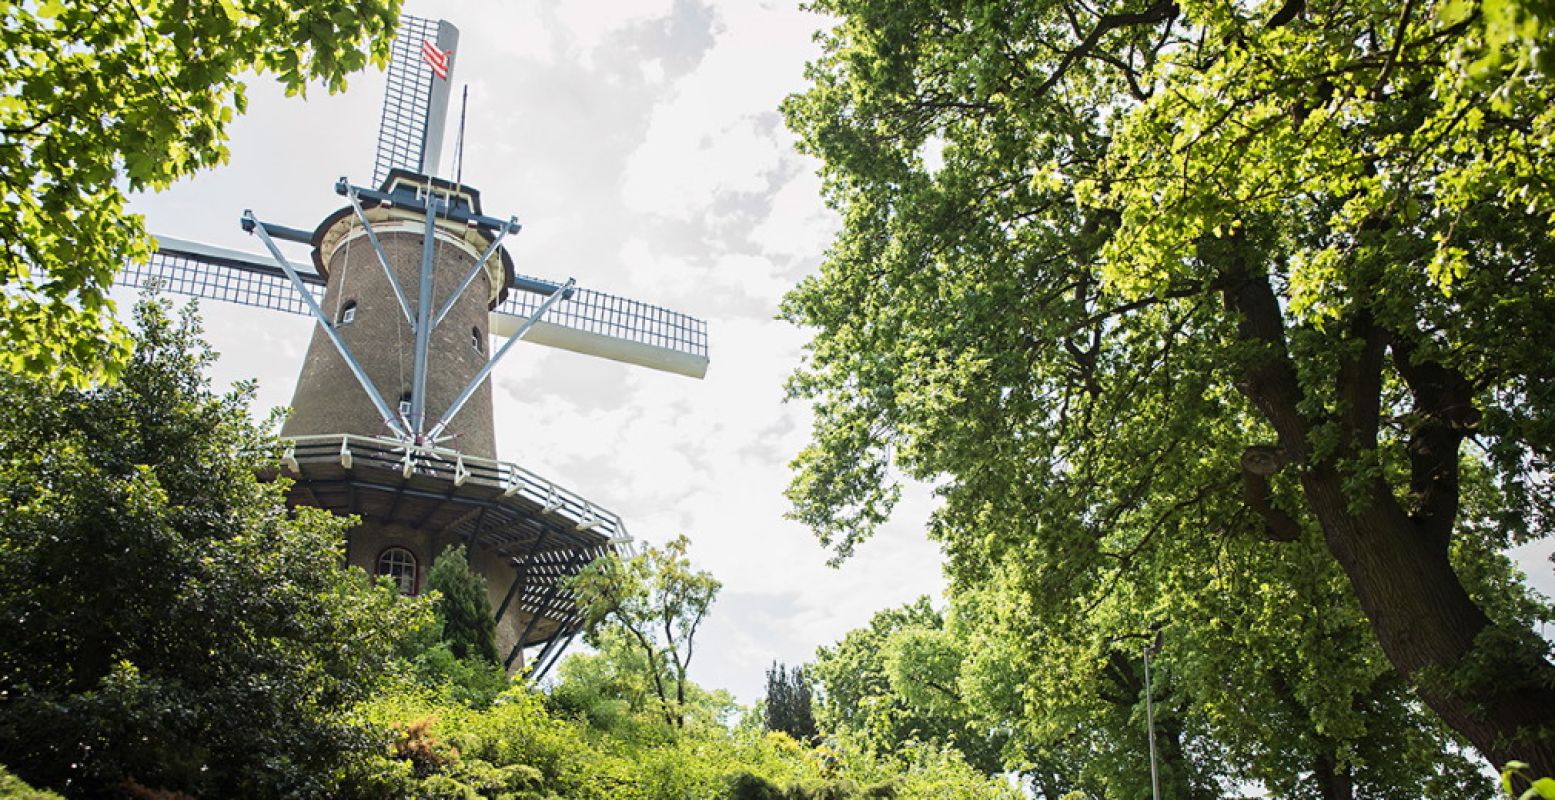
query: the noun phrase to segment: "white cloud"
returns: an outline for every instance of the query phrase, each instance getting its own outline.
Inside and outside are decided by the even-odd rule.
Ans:
[[[812,161],[806,159],[804,168],[797,171],[773,197],[769,213],[751,232],[752,241],[765,252],[797,258],[816,257],[824,251],[840,228],[840,219],[836,213],[819,202],[821,183]]]
[[[573,0],[554,5],[554,15],[586,64],[591,63],[594,54],[608,36],[644,22],[667,17],[673,10],[673,0],[632,0],[602,3],[595,0]]]
[[[819,18],[794,8],[738,3],[719,7],[715,43],[698,68],[675,83],[672,97],[656,107],[646,138],[629,163],[623,182],[623,195],[630,209],[685,218],[706,207],[718,193],[763,191],[788,151],[788,142],[776,120],[776,109],[784,96],[800,87],[803,60],[813,54],[808,39]]]

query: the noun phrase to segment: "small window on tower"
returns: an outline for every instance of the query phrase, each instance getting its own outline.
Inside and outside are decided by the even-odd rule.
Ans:
[[[393,578],[401,595],[411,596],[417,594],[417,562],[415,557],[408,549],[401,547],[390,547],[380,554],[377,565],[377,575]]]
[[[337,325],[344,325],[352,323],[355,320],[357,304],[355,300],[347,300],[340,308],[337,319]]]
[[[484,355],[483,338],[479,327],[472,327],[471,334],[472,345],[476,352]]]
[[[410,391],[405,391],[400,397],[398,406],[400,414],[404,417],[408,419],[413,411],[412,395]]]

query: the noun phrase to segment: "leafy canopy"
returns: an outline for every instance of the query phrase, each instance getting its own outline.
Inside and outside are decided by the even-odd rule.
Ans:
[[[320,80],[333,92],[345,89],[345,76],[373,62],[386,63],[400,0],[249,0],[70,3],[49,0],[38,3],[0,3],[0,196],[0,342],[0,370],[55,377],[78,385],[116,373],[125,363],[130,343],[105,292],[123,262],[147,260],[155,247],[140,218],[125,211],[126,191],[160,190],[195,171],[227,162],[227,127],[246,107],[244,72],[272,73],[290,94],[302,94],[307,81]]]
[[[804,150],[821,158],[825,192],[844,224],[821,269],[786,298],[784,315],[817,333],[790,393],[816,402],[813,441],[796,459],[792,511],[843,557],[892,511],[895,469],[936,484],[944,501],[931,526],[949,553],[953,592],[995,586],[1027,649],[1082,626],[1126,588],[1177,581],[1208,607],[1211,591],[1293,615],[1307,602],[1362,616],[1388,664],[1438,716],[1497,763],[1516,757],[1555,772],[1547,725],[1555,716],[1555,671],[1496,550],[1549,532],[1555,421],[1555,364],[1539,344],[1554,337],[1555,89],[1520,48],[1539,27],[1500,28],[1499,9],[1549,20],[1545,4],[1448,2],[965,2],[822,0],[813,6],[837,19],[808,75],[813,86],[784,106]],[[1102,618],[1115,636],[1149,637],[1171,608],[1134,596]],[[1376,653],[1360,640],[1341,650],[1350,691],[1366,694]],[[1311,548],[1338,567],[1354,602],[1333,602],[1325,568],[1300,566]],[[1266,575],[1263,558],[1227,557],[1253,545],[1284,550]],[[1332,713],[1316,694],[1301,713]],[[1298,620],[1269,616],[1271,631]]]

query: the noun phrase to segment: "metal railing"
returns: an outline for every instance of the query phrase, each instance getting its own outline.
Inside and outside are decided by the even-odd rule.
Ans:
[[[432,447],[409,447],[394,439],[346,434],[292,436],[284,439],[283,467],[295,474],[300,473],[302,464],[335,461],[348,470],[360,465],[379,470],[399,472],[406,479],[419,475],[450,482],[457,487],[471,482],[500,490],[504,497],[520,497],[539,507],[542,512],[566,519],[576,532],[593,532],[619,552],[630,553],[632,541],[620,516],[587,500],[580,495],[513,463],[467,455],[451,449]]]

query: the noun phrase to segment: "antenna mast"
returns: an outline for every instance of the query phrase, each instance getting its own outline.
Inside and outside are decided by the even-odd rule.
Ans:
[[[456,142],[455,159],[456,170],[455,179],[456,186],[462,186],[462,169],[464,157],[465,127],[468,99],[468,84],[465,83],[462,90],[459,128]]]

